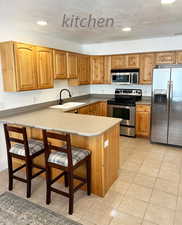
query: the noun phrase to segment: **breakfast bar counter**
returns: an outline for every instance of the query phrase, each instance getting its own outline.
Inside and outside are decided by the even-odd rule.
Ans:
[[[92,154],[91,158],[92,164],[92,193],[100,196],[104,196],[110,187],[118,177],[119,163],[119,148],[120,126],[120,119],[104,117],[100,116],[84,115],[71,113],[66,113],[58,109],[45,108],[45,109],[39,110],[3,118],[0,118],[0,122],[7,123],[27,127],[29,137],[33,138],[42,139],[42,129],[50,130],[55,132],[59,132],[70,133],[71,137],[72,145],[90,150]],[[85,168],[81,167],[75,172],[79,175],[85,176]],[[39,157],[36,162],[37,164],[44,165],[44,157]],[[16,160],[14,163],[17,167],[21,162]],[[57,175],[58,171],[54,169],[53,174]],[[63,144],[62,142],[57,144]]]

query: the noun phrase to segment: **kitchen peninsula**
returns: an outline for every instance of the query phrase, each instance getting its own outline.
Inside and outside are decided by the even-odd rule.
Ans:
[[[57,132],[71,133],[72,141],[72,145],[90,150],[92,153],[92,193],[100,196],[104,196],[110,187],[118,177],[119,161],[119,147],[120,125],[120,119],[103,117],[100,116],[84,115],[64,112],[59,109],[46,108],[40,110],[32,111],[0,119],[1,122],[27,127],[29,137],[35,138],[42,139],[42,134],[41,129],[45,129],[50,130]],[[84,175],[85,168],[81,168],[76,172],[80,175]],[[39,164],[44,164],[44,158],[40,158],[35,162]],[[55,174],[58,171],[54,171]]]

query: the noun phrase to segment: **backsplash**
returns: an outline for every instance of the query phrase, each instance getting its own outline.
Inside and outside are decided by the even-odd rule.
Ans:
[[[0,110],[2,110],[20,107],[44,102],[51,101],[55,100],[59,98],[59,93],[61,89],[66,88],[70,89],[72,96],[76,96],[85,95],[90,93],[90,87],[87,85],[80,86],[74,87],[70,87],[68,86],[68,82],[65,80],[56,80],[54,84],[54,88],[50,89],[37,90],[21,92],[4,92],[3,89],[2,83],[0,80]],[[68,97],[68,93],[67,92],[63,92],[63,98],[67,98]],[[1,75],[0,73],[0,77],[1,79]]]
[[[142,95],[145,96],[151,96],[151,87],[153,86],[149,85],[91,85],[90,88],[90,93],[93,94],[114,94],[114,92],[116,88],[135,89],[142,89]]]

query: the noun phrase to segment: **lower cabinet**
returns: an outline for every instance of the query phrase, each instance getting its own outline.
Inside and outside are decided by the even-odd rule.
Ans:
[[[83,114],[93,115],[98,116],[107,116],[107,103],[103,101],[103,102],[94,103],[80,108],[78,109],[78,113]]]
[[[148,137],[150,136],[150,118],[151,106],[149,105],[137,105],[136,108],[136,134],[137,136]]]

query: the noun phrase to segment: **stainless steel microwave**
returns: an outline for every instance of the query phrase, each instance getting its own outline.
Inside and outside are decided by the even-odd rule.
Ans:
[[[111,70],[112,79],[112,83],[115,84],[138,84],[139,80],[139,70],[133,69],[129,70]]]

